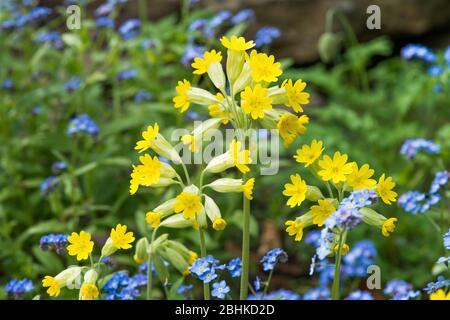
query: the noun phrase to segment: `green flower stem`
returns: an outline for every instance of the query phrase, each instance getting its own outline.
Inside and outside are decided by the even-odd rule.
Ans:
[[[249,264],[250,237],[250,201],[243,195],[243,218],[242,253],[242,270],[241,277],[240,296],[240,300],[247,300],[248,288]],[[247,181],[247,174],[243,174],[243,181]]]
[[[274,269],[272,269],[269,274],[268,279],[265,286],[263,293],[260,300],[264,300],[264,298],[267,293],[272,277]]]
[[[187,170],[186,165],[182,162],[181,164],[183,168],[184,173],[186,178],[187,184],[190,185],[191,183],[190,181],[190,177]]]
[[[201,257],[205,257],[206,255],[206,247],[204,233],[202,228],[200,224],[199,225],[199,231],[200,241],[201,253]],[[208,282],[203,284],[204,295],[204,299],[206,300],[210,300],[210,290]]]
[[[152,258],[152,253],[150,252],[148,253],[147,268],[147,282],[146,299],[149,300],[151,299],[152,283],[152,272],[151,267],[152,261],[151,256]],[[158,227],[156,227],[152,232],[151,240],[150,243],[150,247],[151,247],[156,235],[156,233],[158,229]]]
[[[332,289],[332,300],[339,300],[340,296],[340,268],[342,253],[343,244],[345,243],[345,240],[347,232],[346,230],[343,230],[340,235],[339,238],[338,251],[336,256],[335,267],[333,284]]]

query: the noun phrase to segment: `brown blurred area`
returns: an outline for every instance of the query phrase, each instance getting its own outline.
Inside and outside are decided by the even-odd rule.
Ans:
[[[227,9],[234,13],[244,8],[250,8],[255,11],[256,21],[251,24],[247,33],[251,37],[261,26],[275,26],[282,30],[282,37],[274,43],[273,48],[278,57],[292,57],[296,63],[309,63],[318,60],[317,44],[320,36],[324,31],[326,13],[331,8],[337,9],[347,16],[359,40],[364,41],[383,35],[387,35],[400,44],[411,42],[423,43],[433,47],[442,47],[450,44],[450,0],[444,0],[282,0],[200,0],[196,7],[207,8],[216,11]],[[180,0],[148,0],[148,18],[154,20],[169,14],[178,14],[180,10]],[[366,12],[368,5],[379,5],[381,12],[381,30],[369,30],[366,26],[366,19],[370,16]],[[121,14],[121,19],[133,17],[138,17],[138,0],[129,0]],[[48,0],[41,3],[52,4],[58,3],[62,0]],[[89,6],[93,9],[104,1],[96,1]],[[339,23],[335,23],[334,28],[337,32],[340,28]]]

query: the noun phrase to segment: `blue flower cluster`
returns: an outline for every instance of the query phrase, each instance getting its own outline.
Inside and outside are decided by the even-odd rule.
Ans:
[[[57,254],[61,254],[65,253],[67,244],[68,244],[68,235],[64,234],[47,234],[49,235],[42,236],[40,239],[40,248],[45,251],[49,250],[52,251],[56,251]]]
[[[9,19],[5,20],[0,23],[0,30],[9,30],[18,29],[31,24],[39,22],[46,19],[51,15],[52,11],[50,8],[44,7],[34,7],[27,13],[22,15],[18,14],[14,19]]]
[[[375,246],[372,241],[368,240],[362,240],[355,243],[355,244],[347,254],[343,258],[342,272],[347,276],[354,277],[363,277],[367,275],[367,269],[369,266],[374,264],[377,253]]]
[[[248,300],[301,300],[301,296],[297,293],[289,290],[283,289],[278,289],[278,290],[267,293],[263,296],[263,293],[260,292],[255,295],[250,295],[248,296]]]
[[[326,227],[331,229],[337,226],[344,227],[348,229],[352,229],[358,225],[362,222],[362,216],[359,212],[359,209],[373,204],[376,202],[377,198],[376,192],[373,190],[364,189],[360,190],[356,190],[350,193],[348,197],[342,200],[337,210],[327,218],[324,224]]]
[[[445,278],[444,276],[438,276],[437,281],[428,283],[426,287],[423,290],[427,292],[427,294],[430,294],[435,292],[440,289],[450,286],[450,280]]]
[[[403,59],[407,60],[411,60],[415,58],[428,62],[434,62],[437,58],[434,52],[429,48],[423,45],[417,44],[409,44],[404,47],[401,50],[400,54]]]
[[[411,213],[415,215],[421,213],[427,212],[431,206],[438,204],[441,200],[441,196],[439,193],[443,187],[449,183],[450,177],[450,173],[447,171],[442,171],[436,173],[434,178],[430,186],[429,193],[425,193],[417,191],[409,191],[399,197],[398,202],[399,206],[403,208],[407,212]]]
[[[218,277],[216,270],[224,270],[226,266],[224,265],[219,265],[219,261],[212,256],[213,255],[208,255],[208,256],[201,258],[196,259],[193,263],[189,268],[190,272],[196,276],[205,283],[209,283]]]
[[[186,67],[190,67],[191,63],[194,59],[198,57],[202,57],[205,50],[205,47],[200,45],[192,44],[188,44],[184,53],[181,59],[181,61]]]
[[[318,288],[314,288],[307,291],[304,295],[303,300],[329,300],[331,297],[331,293],[329,288],[325,287],[322,287]]]
[[[266,45],[270,45],[273,41],[281,36],[281,32],[278,28],[269,26],[265,26],[267,27],[263,27],[258,30],[255,36],[255,47],[260,48]]]
[[[31,280],[25,278],[21,280],[15,279],[10,280],[5,286],[4,289],[8,299],[20,300],[24,298],[24,295],[30,292],[34,289],[34,286]]]
[[[366,291],[357,290],[357,291],[352,292],[344,299],[347,300],[374,300],[374,298],[370,292]]]
[[[60,33],[56,31],[51,31],[47,32],[44,31],[40,32],[35,36],[34,41],[38,43],[49,43],[53,48],[58,49],[62,49],[64,46]]]
[[[260,261],[262,263],[264,272],[265,271],[269,271],[274,270],[275,267],[278,262],[284,263],[287,261],[288,257],[287,253],[280,248],[275,248],[270,250],[264,255]]]
[[[410,159],[414,158],[418,152],[424,152],[430,154],[440,154],[440,146],[431,140],[419,138],[417,139],[407,139],[403,144],[400,150],[400,153]]]
[[[242,265],[241,259],[239,258],[235,258],[231,260],[230,260],[227,266],[227,268],[231,276],[231,277],[235,278],[236,277],[240,277],[241,273]]]
[[[106,294],[105,300],[133,300],[141,295],[140,294],[139,290],[147,285],[147,277],[143,274],[137,274],[134,276],[130,277],[126,271],[121,271],[113,274],[111,278],[106,283],[101,290]]]
[[[248,22],[253,19],[254,19],[255,15],[254,11],[251,9],[242,9],[234,15],[231,19],[231,21],[234,25],[246,22]]]
[[[75,134],[84,132],[94,137],[98,135],[99,131],[99,128],[92,118],[88,115],[86,114],[82,114],[78,116],[77,116],[70,120],[69,125],[67,130],[67,134],[71,136]]]
[[[413,290],[413,286],[407,282],[403,280],[402,280],[395,279],[388,282],[383,292],[387,295],[391,297],[391,300],[407,300],[415,298],[419,296],[420,292],[419,291],[415,291]]]

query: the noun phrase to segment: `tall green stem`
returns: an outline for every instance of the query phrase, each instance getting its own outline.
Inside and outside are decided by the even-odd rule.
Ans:
[[[147,300],[150,300],[151,298],[152,284],[152,276],[153,276],[151,267],[152,261],[152,252],[149,252],[148,254],[147,267],[147,289],[146,296]],[[150,248],[151,248],[158,228],[155,228],[152,233],[150,244]]]
[[[202,228],[199,224],[200,248],[201,246],[201,257],[205,257],[206,255],[206,247],[204,233]],[[210,290],[208,282],[203,284],[204,295],[204,299],[206,300],[210,300]]]
[[[243,195],[243,218],[242,253],[242,270],[241,277],[240,296],[240,300],[247,300],[248,288],[249,263],[250,238],[250,201]],[[243,181],[247,181],[247,174],[243,174]]]
[[[344,244],[346,236],[346,230],[343,230],[340,235],[339,238],[338,251],[336,256],[335,267],[333,284],[332,289],[332,300],[339,300],[340,296],[340,268],[342,253],[343,244]]]

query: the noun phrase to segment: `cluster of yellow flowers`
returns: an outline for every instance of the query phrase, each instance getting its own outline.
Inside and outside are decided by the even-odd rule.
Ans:
[[[82,286],[79,289],[79,298],[83,300],[91,300],[99,297],[99,290],[96,284],[100,274],[99,266],[103,258],[108,257],[120,249],[131,249],[131,244],[135,239],[132,232],[127,232],[127,226],[119,224],[112,229],[109,237],[102,248],[101,252],[101,256],[98,262],[94,265],[92,257],[92,252],[94,247],[94,243],[91,239],[91,235],[83,230],[79,233],[73,232],[68,238],[69,245],[67,247],[68,254],[72,256],[76,256],[77,261],[87,260],[89,257],[91,261],[91,266],[87,267],[71,266],[54,277],[46,275],[42,281],[43,287],[48,287],[47,292],[50,296],[58,296],[62,288],[67,287],[72,288],[76,288],[76,281],[80,279],[84,273]]]
[[[203,58],[197,57],[192,64],[194,74],[201,75],[206,74],[219,92],[211,93],[203,89],[191,86],[190,82],[186,80],[179,81],[176,88],[177,94],[173,99],[174,106],[182,112],[188,110],[191,104],[208,106],[209,115],[213,118],[217,118],[224,124],[231,122],[234,128],[247,129],[252,128],[252,120],[259,120],[262,126],[269,129],[278,129],[286,147],[290,145],[299,135],[304,134],[309,118],[305,115],[297,116],[296,113],[303,112],[302,105],[309,104],[309,94],[303,91],[307,84],[300,79],[294,82],[290,79],[284,81],[279,85],[274,84],[282,74],[280,62],[275,62],[274,56],[252,50],[249,55],[246,51],[252,49],[255,45],[253,41],[247,41],[242,37],[233,36],[229,39],[225,36],[220,39],[222,44],[227,50],[226,76],[222,66],[222,53],[214,50],[205,52]],[[182,141],[188,145],[198,140],[194,134],[190,138],[186,137]],[[293,112],[280,108],[275,108],[274,105],[284,105],[290,108]],[[240,94],[240,104],[236,99]]]
[[[161,226],[172,228],[198,227],[199,225],[206,229],[208,217],[214,230],[223,230],[227,222],[222,218],[220,210],[213,199],[203,192],[208,188],[221,193],[234,192],[242,192],[247,198],[251,199],[255,179],[251,178],[245,182],[241,179],[222,178],[205,185],[202,181],[205,173],[219,173],[233,167],[244,173],[250,170],[248,166],[251,162],[249,150],[242,149],[241,143],[235,139],[230,143],[227,151],[211,160],[203,171],[200,181],[197,185],[191,183],[189,173],[185,170],[185,182],[170,164],[160,161],[157,156],[152,157],[148,154],[139,157],[141,164],[133,167],[130,183],[130,193],[135,194],[141,186],[156,188],[176,184],[181,187],[181,191],[175,198],[169,199],[146,214],[146,221],[153,229]],[[155,124],[142,133],[143,140],[138,141],[135,148],[141,152],[150,148],[160,156],[170,159],[176,164],[186,168],[179,155],[174,148],[159,132],[158,124]]]
[[[305,199],[316,202],[307,213],[286,222],[288,235],[295,236],[295,241],[301,241],[304,228],[312,225],[323,226],[325,222],[338,208],[344,197],[345,193],[360,190],[372,190],[385,203],[389,205],[396,201],[397,193],[392,189],[396,186],[391,176],[387,178],[383,172],[377,181],[373,179],[374,171],[367,163],[360,166],[354,162],[348,162],[348,155],[335,152],[333,156],[325,155],[319,160],[324,150],[322,141],[313,140],[310,145],[304,145],[296,151],[295,160],[311,170],[313,175],[325,183],[328,190],[329,196],[325,197],[318,187],[308,185],[299,174],[291,175],[291,183],[285,184],[283,194],[288,197],[287,205],[291,207],[300,206]],[[396,218],[387,218],[364,205],[367,199],[362,197],[353,201],[360,201],[361,208],[356,204],[363,221],[379,228],[384,236],[388,236],[395,228]],[[337,192],[337,198],[333,193],[332,186]],[[353,204],[349,202],[348,209],[352,209]]]

